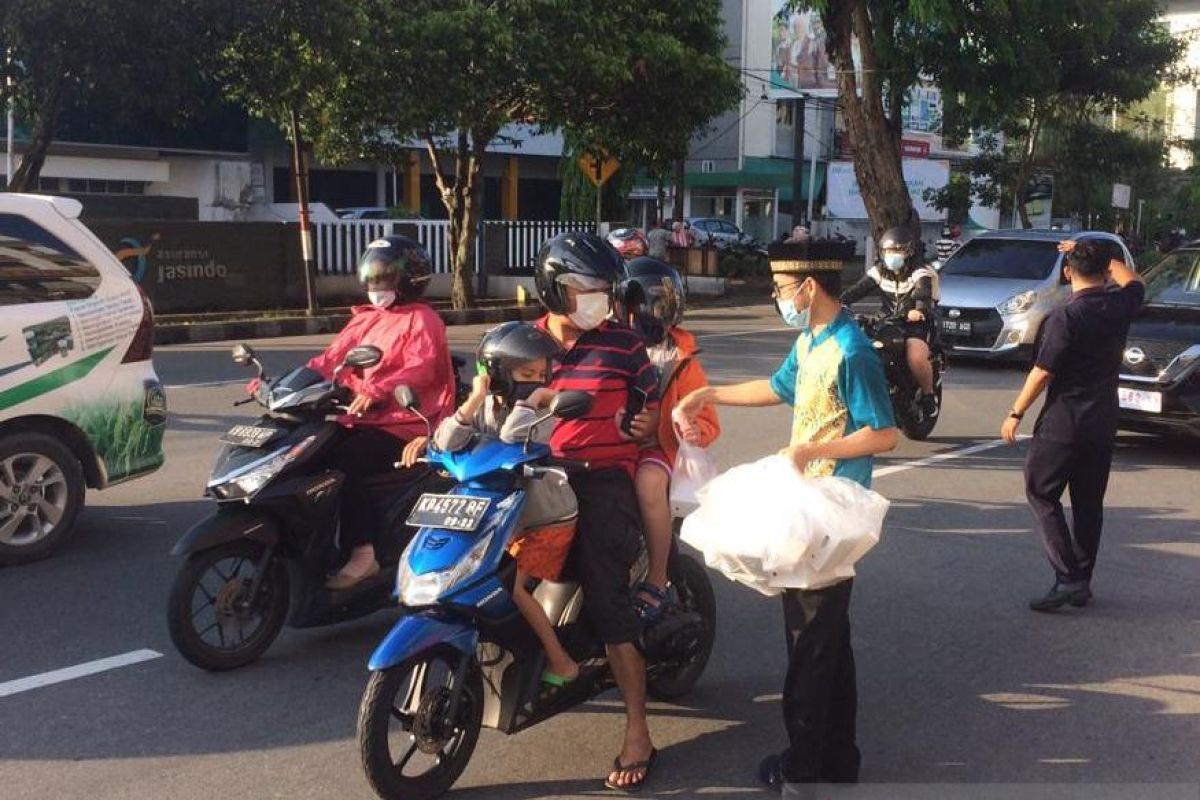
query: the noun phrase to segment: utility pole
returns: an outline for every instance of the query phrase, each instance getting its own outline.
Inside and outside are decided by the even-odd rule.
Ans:
[[[804,191],[803,178],[803,147],[805,131],[805,108],[807,95],[802,94],[793,101],[793,112],[794,134],[793,141],[794,155],[792,185],[792,227],[801,224],[801,197]]]
[[[300,144],[300,130],[298,113],[294,105],[290,110],[291,136],[296,178],[296,195],[299,207],[299,215],[302,259],[304,266],[307,307],[307,314],[312,317],[317,309],[313,281],[315,265],[308,201],[307,181],[308,171]]]
[[[604,182],[603,173],[603,162],[598,154],[594,162],[594,180],[596,191],[595,217],[596,235],[601,237],[602,233],[602,198]]]
[[[807,224],[811,227],[813,223],[815,184],[815,177],[817,161],[819,141],[815,133],[808,134],[813,142],[810,163],[810,168],[807,198]],[[811,233],[815,239],[815,230]]]

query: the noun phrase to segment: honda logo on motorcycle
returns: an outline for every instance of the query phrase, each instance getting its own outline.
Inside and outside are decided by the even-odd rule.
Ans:
[[[426,538],[424,546],[424,550],[430,550],[435,551],[444,547],[450,540],[450,536],[439,536],[433,535]]]

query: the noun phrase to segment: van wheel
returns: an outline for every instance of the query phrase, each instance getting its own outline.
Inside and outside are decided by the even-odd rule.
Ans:
[[[81,464],[72,451],[57,439],[41,433],[22,433],[0,437],[0,564],[8,565],[26,563],[50,556],[63,545],[70,534],[83,503],[86,486]]]

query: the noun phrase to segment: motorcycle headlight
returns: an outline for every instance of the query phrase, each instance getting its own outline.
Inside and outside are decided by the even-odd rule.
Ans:
[[[1038,297],[1037,292],[1032,290],[1021,293],[1010,298],[997,306],[997,311],[1002,315],[1008,315],[1021,313],[1030,309],[1035,303]]]
[[[223,477],[221,483],[209,487],[219,500],[248,498],[260,490],[285,468],[299,457],[316,439],[316,435],[311,435],[295,445],[281,448],[248,466],[241,471],[232,475]]]
[[[474,574],[486,556],[493,537],[493,533],[489,533],[476,542],[464,557],[450,569],[417,575],[412,572],[409,562],[412,548],[420,541],[420,537],[413,539],[402,555],[397,577],[397,596],[402,604],[413,607],[431,605],[457,585]]]

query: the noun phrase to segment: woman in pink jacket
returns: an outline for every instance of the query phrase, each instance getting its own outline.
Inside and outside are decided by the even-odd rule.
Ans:
[[[332,455],[329,466],[347,475],[342,495],[340,547],[351,552],[348,562],[326,584],[332,590],[345,590],[380,572],[374,544],[389,498],[375,497],[362,480],[368,476],[393,470],[407,445],[423,447],[427,426],[418,416],[398,405],[393,392],[400,385],[409,385],[417,396],[419,409],[435,424],[454,411],[456,377],[442,320],[430,306],[419,300],[432,276],[428,257],[419,244],[403,236],[391,236],[371,242],[360,260],[357,273],[371,304],[353,308],[350,321],[324,352],[311,360],[307,366],[329,378],[351,348],[362,345],[374,345],[384,353],[379,364],[360,373],[341,371],[337,380],[352,391],[354,398],[340,423],[351,430]]]

